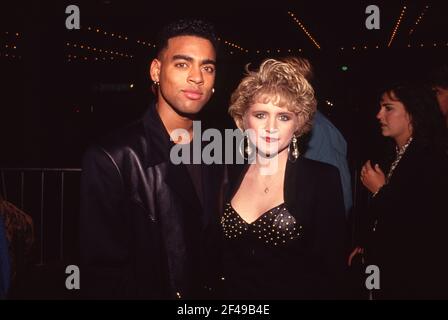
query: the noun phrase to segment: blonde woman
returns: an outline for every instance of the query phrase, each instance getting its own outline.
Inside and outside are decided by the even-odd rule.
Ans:
[[[225,209],[221,221],[224,239],[223,244],[224,282],[228,298],[257,299],[317,299],[338,298],[342,296],[342,284],[345,272],[346,242],[346,227],[344,217],[344,206],[338,170],[332,166],[300,157],[299,142],[302,135],[310,130],[316,106],[313,88],[306,78],[310,70],[310,65],[306,59],[289,58],[281,60],[269,59],[264,61],[257,71],[248,71],[232,96],[229,111],[239,129],[247,133],[247,142],[241,150],[245,156],[252,159],[230,183]]]

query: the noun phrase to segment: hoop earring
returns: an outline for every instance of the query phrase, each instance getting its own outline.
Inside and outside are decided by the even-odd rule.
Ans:
[[[298,147],[298,140],[295,134],[294,134],[291,140],[290,147],[289,145],[288,152],[288,160],[294,163],[300,155]]]

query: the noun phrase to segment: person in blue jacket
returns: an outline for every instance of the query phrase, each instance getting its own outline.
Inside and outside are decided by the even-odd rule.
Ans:
[[[340,131],[333,125],[329,119],[324,116],[321,112],[317,110],[314,116],[314,120],[308,143],[307,148],[304,154],[306,158],[327,163],[332,165],[338,168],[340,175],[346,215],[348,215],[353,203],[352,199],[351,178],[347,160],[347,143]]]
[[[0,215],[0,299],[4,299],[8,291],[10,283],[10,266],[8,248],[8,244],[6,238],[6,232],[3,220]]]

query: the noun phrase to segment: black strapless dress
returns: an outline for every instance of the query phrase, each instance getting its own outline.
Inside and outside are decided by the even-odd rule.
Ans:
[[[227,299],[311,299],[316,297],[311,279],[308,275],[312,274],[312,264],[308,263],[310,259],[307,255],[306,241],[303,240],[305,229],[290,213],[284,203],[265,212],[254,222],[248,223],[227,203],[221,220],[221,224],[224,237],[223,242],[224,285]]]

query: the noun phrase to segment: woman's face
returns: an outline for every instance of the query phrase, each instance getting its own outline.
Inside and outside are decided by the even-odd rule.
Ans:
[[[245,130],[248,130],[250,141],[257,147],[258,151],[266,155],[274,155],[286,149],[289,145],[293,135],[300,127],[299,121],[296,114],[284,108],[279,107],[269,102],[270,103],[254,103],[248,108],[243,118],[243,125]]]
[[[380,104],[380,110],[376,116],[380,123],[383,136],[390,137],[400,142],[406,142],[412,134],[411,118],[402,102],[391,99],[388,93],[384,93],[381,99]]]

